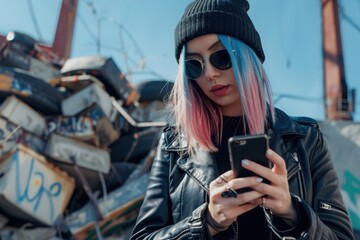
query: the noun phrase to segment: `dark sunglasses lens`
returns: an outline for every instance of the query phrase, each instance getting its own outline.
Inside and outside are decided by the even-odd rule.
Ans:
[[[210,56],[210,61],[212,65],[216,68],[220,70],[226,70],[231,68],[232,67],[230,55],[226,49],[224,49],[214,53]]]
[[[185,63],[185,73],[188,78],[195,79],[201,76],[202,70],[202,66],[200,61],[198,60],[192,59],[194,60],[186,60]]]

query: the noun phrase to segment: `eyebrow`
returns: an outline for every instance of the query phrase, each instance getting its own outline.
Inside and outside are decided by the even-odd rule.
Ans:
[[[209,46],[207,50],[211,50],[220,45],[221,45],[221,44],[220,40],[219,40],[215,42]],[[187,57],[196,56],[197,56],[201,54],[188,52],[186,54]]]

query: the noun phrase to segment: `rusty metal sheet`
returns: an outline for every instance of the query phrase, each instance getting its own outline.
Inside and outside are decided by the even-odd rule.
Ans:
[[[22,128],[18,125],[5,118],[0,115],[0,157],[9,152],[13,149],[20,143],[30,148],[39,153],[42,153],[45,147],[45,143],[44,140],[33,134],[28,132]]]
[[[149,177],[149,172],[136,179],[126,184],[106,195],[106,197],[99,199],[98,206],[103,217],[99,224],[103,237],[109,236],[120,228],[136,220],[137,214],[145,194]],[[89,203],[84,207],[68,216],[65,220],[75,239],[97,239],[95,228],[96,217],[93,206]]]
[[[120,131],[118,131],[110,120],[104,113],[101,108],[98,104],[96,104],[87,110],[85,114],[95,121],[95,124],[96,134],[99,140],[99,145],[103,147],[105,147],[109,146],[109,145],[120,137]]]
[[[0,59],[0,65],[5,66],[14,67],[22,69],[28,71],[37,77],[48,83],[55,78],[61,76],[60,70],[56,68],[51,64],[37,59],[30,55],[22,52],[15,48],[11,44],[6,47],[5,52]],[[59,78],[58,82],[61,79]]]
[[[22,227],[24,228],[19,228],[8,226],[5,227],[5,228],[1,230],[0,235],[0,239],[22,240],[37,240],[41,239],[46,240],[44,239],[51,240],[59,240],[61,239],[56,237],[56,231],[54,228],[46,227],[28,228]]]
[[[89,144],[82,142],[57,134],[52,133],[45,147],[45,155],[46,155],[58,161],[67,163],[72,164],[71,158],[73,157],[79,166],[98,172],[109,173],[111,161],[109,152],[103,149],[95,147]]]
[[[53,67],[50,63],[46,63],[39,60],[35,58],[30,58],[30,66],[29,71],[36,76],[41,79],[50,84],[54,85],[60,82],[61,73],[59,69]]]
[[[128,106],[138,100],[140,96],[136,90],[126,78],[124,74],[120,70],[112,58],[99,56],[85,56],[87,57],[72,58],[68,59],[65,63],[61,71],[65,76],[72,75],[80,75],[87,74],[95,76],[98,79],[105,85],[105,88],[109,94],[117,99],[121,99],[125,101],[127,106]]]
[[[58,168],[51,164],[42,156],[20,144],[19,144],[15,150],[10,154],[2,159],[0,169],[2,175],[0,183],[0,209],[8,215],[28,221],[32,223],[50,226],[54,224],[57,218],[62,215],[71,197],[74,190],[74,180]]]
[[[19,125],[30,132],[34,133],[38,136],[42,136],[44,134],[46,127],[46,122],[44,117],[22,101],[14,96],[9,96],[3,103],[0,108],[0,115],[5,117],[15,123]]]
[[[76,114],[82,111],[93,104],[93,103],[97,103],[101,108],[107,117],[111,116],[113,111],[111,98],[106,91],[96,84],[92,84],[77,92],[62,101],[62,110],[63,114],[67,116],[71,116]]]
[[[13,77],[5,74],[0,74],[0,88],[1,90],[5,90],[7,91],[11,90],[12,87]]]

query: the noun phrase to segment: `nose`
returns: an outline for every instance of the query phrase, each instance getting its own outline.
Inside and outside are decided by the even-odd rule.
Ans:
[[[205,58],[203,62],[204,70],[203,68],[205,78],[208,79],[212,79],[217,76],[219,76],[220,72],[216,68],[212,66],[208,58],[206,60]]]

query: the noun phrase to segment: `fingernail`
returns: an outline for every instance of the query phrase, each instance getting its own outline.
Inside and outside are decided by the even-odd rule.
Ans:
[[[263,178],[258,177],[257,179],[256,177],[256,181],[259,182],[259,183],[263,181]]]
[[[266,152],[266,154],[271,156],[273,153],[274,152],[270,149],[269,148]]]
[[[249,161],[245,159],[246,160],[242,160],[242,165],[249,166],[250,165]]]

